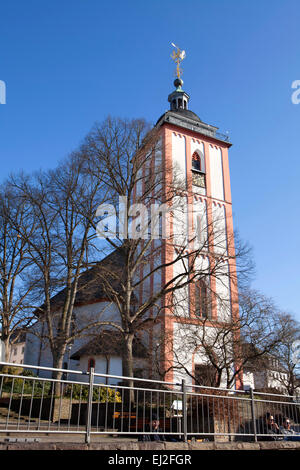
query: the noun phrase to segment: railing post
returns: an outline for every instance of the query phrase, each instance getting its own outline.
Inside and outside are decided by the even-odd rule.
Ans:
[[[184,442],[187,442],[187,405],[186,386],[185,381],[186,380],[182,379],[182,405],[183,433],[183,438]]]
[[[252,386],[251,388],[250,386],[250,390],[251,406],[252,423],[253,425],[254,441],[257,442],[257,438],[256,421],[255,408],[254,403],[254,399]]]
[[[91,367],[89,373],[89,388],[88,397],[87,408],[86,429],[86,435],[85,442],[90,445],[91,422],[92,418],[92,409],[93,395],[94,375],[94,369],[95,368]]]

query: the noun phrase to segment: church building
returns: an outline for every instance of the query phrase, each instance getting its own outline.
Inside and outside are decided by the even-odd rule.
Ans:
[[[193,383],[193,378],[207,361],[197,341],[204,331],[213,338],[218,330],[219,325],[231,318],[238,319],[238,301],[229,164],[228,151],[231,146],[228,136],[219,133],[217,127],[204,122],[189,108],[190,96],[184,90],[179,65],[184,56],[178,48],[173,58],[177,63],[177,76],[174,82],[175,89],[168,97],[170,109],[159,118],[155,126],[160,138],[160,148],[154,153],[152,165],[161,164],[165,175],[165,192],[175,176],[172,172],[179,174],[183,186],[179,198],[182,203],[173,208],[170,225],[171,239],[175,241],[177,232],[185,231],[186,275],[189,276],[190,252],[194,269],[201,271],[204,275],[175,292],[172,308],[163,308],[159,323],[151,328],[146,344],[141,344],[142,339],[137,337],[133,350],[136,371],[140,375],[147,370],[145,375],[155,377],[158,369],[166,382],[179,382],[184,376],[188,383]],[[69,369],[88,369],[92,364],[96,372],[121,376],[122,366],[122,348],[118,348],[119,339],[108,341],[109,332],[105,330],[97,345],[92,341],[76,340],[66,355],[65,363]],[[178,251],[176,244],[163,239],[161,253],[161,264],[166,266],[149,279],[149,289],[155,289],[155,285],[166,283],[175,278],[182,268],[182,263],[173,262]],[[83,288],[75,303],[76,316],[92,314],[107,304],[100,286],[95,284],[85,297]],[[50,354],[36,337],[28,335],[24,362],[51,367]],[[107,318],[117,318],[117,309],[110,305],[106,313]],[[90,270],[83,276],[81,283],[86,278],[94,274]],[[166,307],[168,299],[163,297],[161,305]],[[141,301],[144,292],[139,293]],[[144,191],[141,186],[137,191]]]

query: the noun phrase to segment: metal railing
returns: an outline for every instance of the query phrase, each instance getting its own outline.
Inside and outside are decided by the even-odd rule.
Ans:
[[[31,365],[0,363],[1,370],[0,375],[0,434],[55,434],[59,433],[78,434],[85,436],[85,441],[89,443],[92,435],[112,435],[137,437],[141,440],[150,440],[159,438],[169,440],[242,440],[279,439],[288,438],[282,427],[285,418],[289,418],[294,428],[299,431],[300,415],[300,404],[296,397],[272,394],[190,385],[184,381],[176,383],[95,373],[93,367],[89,372],[41,367]],[[273,416],[279,428],[276,432],[272,432],[272,424],[266,422],[269,415]],[[159,418],[159,430],[154,430],[150,425],[155,418]],[[52,377],[40,377],[46,374]]]
[[[200,122],[197,122],[193,125],[190,120],[186,120],[181,115],[179,119],[175,114],[166,116],[166,120],[172,124],[180,124],[180,126],[194,131],[198,133],[203,134],[216,139],[230,143],[230,139],[228,134],[224,134],[219,132],[212,126],[206,125]]]

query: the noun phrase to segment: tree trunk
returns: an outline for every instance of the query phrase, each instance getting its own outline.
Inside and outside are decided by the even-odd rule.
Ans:
[[[9,337],[2,338],[2,340],[4,344],[4,362],[9,362],[10,356],[10,344]],[[0,367],[0,369],[2,373],[6,373],[8,372],[9,366],[4,366],[4,365]]]
[[[125,335],[124,342],[125,340],[124,354],[122,360],[122,370],[123,376],[129,377],[133,377],[133,342],[134,334],[130,333]],[[125,403],[129,405],[129,403],[134,406],[134,392],[132,389],[128,391],[125,391],[124,396]],[[133,380],[126,380],[124,384],[128,387],[133,387],[134,383]]]
[[[54,395],[58,397],[62,394],[61,393],[62,385],[60,381],[62,377],[62,372],[60,371],[53,371],[52,374],[52,379],[54,379],[58,380],[58,382],[54,382],[52,388],[54,391]],[[62,367],[64,355],[65,351],[56,351],[53,355],[53,368],[57,369],[61,369]],[[52,394],[52,389],[51,392]]]
[[[4,344],[5,356],[5,361],[3,362],[9,362],[10,358],[10,350],[11,352],[10,344],[10,340],[9,342],[10,338],[8,337],[3,340]]]

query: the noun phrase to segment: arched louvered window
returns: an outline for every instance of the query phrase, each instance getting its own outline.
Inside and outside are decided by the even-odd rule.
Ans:
[[[196,152],[195,151],[192,157],[192,168],[195,170],[201,171],[201,162],[200,155]]]
[[[203,173],[205,173],[205,163],[204,156],[202,152],[195,151],[192,156],[192,169],[194,169]]]
[[[204,188],[206,187],[205,173],[205,161],[203,153],[199,151],[195,151],[192,156],[192,173],[193,185],[198,186]]]

